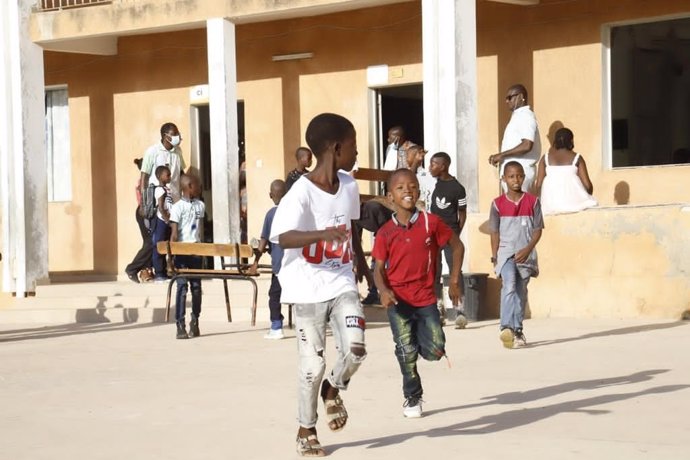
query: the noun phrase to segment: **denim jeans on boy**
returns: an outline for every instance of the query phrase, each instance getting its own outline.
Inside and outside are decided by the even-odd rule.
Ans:
[[[185,320],[186,298],[189,284],[191,289],[192,301],[192,318],[199,318],[201,311],[201,302],[202,298],[201,281],[199,278],[187,278],[181,277],[176,279],[177,288],[176,299],[176,322],[185,324]],[[202,258],[197,256],[175,256],[175,266],[178,268],[193,268],[198,269],[202,267]]]
[[[284,318],[281,312],[281,307],[280,298],[282,290],[277,274],[272,274],[271,282],[268,293],[269,299],[268,303],[269,307],[271,324],[271,329],[274,330],[282,329],[283,325],[283,320]]]
[[[152,241],[153,245],[152,262],[156,278],[157,277],[167,277],[166,264],[165,255],[160,254],[157,249],[157,243],[160,241],[167,241],[169,238],[170,229],[167,223],[156,216],[151,222],[155,222],[154,227],[152,230]]]
[[[440,323],[439,312],[436,303],[422,307],[414,307],[400,301],[395,306],[389,307],[387,311],[395,345],[395,354],[398,360],[403,379],[403,393],[405,398],[412,397],[421,397],[423,393],[421,380],[417,370],[417,364],[418,354],[428,361],[436,361],[445,356],[445,335]]]
[[[531,277],[523,278],[519,272],[514,257],[510,257],[505,263],[501,269],[500,274],[502,281],[501,293],[500,324],[501,329],[509,328],[515,331],[521,331],[523,327],[523,322],[527,299],[527,286]]]
[[[317,407],[320,387],[326,366],[325,357],[326,325],[330,324],[338,355],[337,360],[327,379],[332,386],[341,390],[346,390],[352,375],[356,372],[366,356],[365,349],[365,320],[358,293],[353,290],[325,302],[302,304],[295,304],[295,320],[299,357],[298,382],[299,387],[298,416],[299,425],[306,428],[315,427],[317,420]],[[358,354],[353,353],[352,347],[361,350]]]

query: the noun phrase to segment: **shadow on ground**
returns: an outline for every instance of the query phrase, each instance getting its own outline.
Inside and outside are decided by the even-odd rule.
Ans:
[[[652,331],[668,329],[683,326],[687,326],[690,322],[684,321],[675,321],[677,322],[649,324],[637,326],[633,326],[609,330],[590,333],[575,337],[564,338],[551,340],[538,341],[529,343],[530,348],[535,347],[559,344],[575,341],[602,337],[631,334]]]
[[[674,392],[690,388],[690,385],[664,385],[629,393],[614,393],[537,407],[521,408],[484,416],[471,420],[429,430],[401,433],[358,441],[332,445],[328,450],[332,452],[342,448],[361,446],[372,448],[386,447],[419,437],[435,438],[449,436],[486,434],[499,432],[538,422],[562,413],[578,413],[591,416],[610,414],[610,410],[595,408],[598,406],[650,395]],[[577,390],[588,390],[632,384],[651,380],[654,376],[669,371],[665,369],[654,369],[619,377],[572,382],[521,392],[514,392],[483,398],[489,400],[481,403],[452,407],[428,412],[427,415],[443,412],[464,410],[468,408],[497,404],[515,404],[524,403]]]

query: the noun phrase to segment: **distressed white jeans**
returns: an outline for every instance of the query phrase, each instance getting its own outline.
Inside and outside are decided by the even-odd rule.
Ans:
[[[302,304],[295,304],[295,321],[299,356],[298,377],[298,421],[300,426],[307,428],[315,427],[317,420],[317,410],[320,387],[325,371],[326,363],[324,354],[326,339],[326,325],[330,324],[337,351],[337,360],[327,378],[331,386],[345,391],[352,376],[366,357],[365,346],[365,320],[358,293],[352,290],[325,302]]]

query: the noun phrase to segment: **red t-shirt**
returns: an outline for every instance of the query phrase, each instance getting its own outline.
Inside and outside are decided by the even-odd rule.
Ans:
[[[439,249],[445,245],[453,234],[452,230],[436,216],[428,213],[416,212],[407,226],[400,225],[392,219],[382,226],[376,234],[372,257],[378,261],[387,262],[387,277],[390,285],[397,299],[413,306],[422,307],[437,303],[434,288],[436,260]]]

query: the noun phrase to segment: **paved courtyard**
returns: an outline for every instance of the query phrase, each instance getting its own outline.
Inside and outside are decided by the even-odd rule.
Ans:
[[[387,324],[371,324],[367,334],[369,356],[343,397],[351,415],[347,428],[339,433],[330,433],[322,419],[318,431],[331,459],[415,459],[450,458],[483,459],[507,458],[542,459],[686,459],[690,448],[690,323],[649,320],[582,320],[550,319],[526,321],[526,334],[532,345],[527,349],[505,350],[499,344],[496,321],[472,323],[466,331],[447,327],[449,362],[419,363],[425,389],[425,418],[412,420],[402,418],[401,382]],[[45,327],[0,325],[0,458],[16,460],[67,459],[295,459],[294,446],[296,401],[296,348],[293,330],[281,341],[263,340],[264,329],[244,323],[201,322],[203,337],[186,341],[174,340],[174,325],[148,324],[79,324]],[[330,340],[328,358],[334,357]]]

